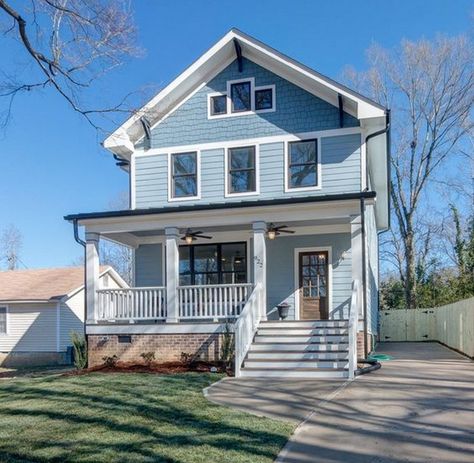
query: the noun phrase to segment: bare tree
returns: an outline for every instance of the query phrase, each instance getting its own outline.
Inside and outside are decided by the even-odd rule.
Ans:
[[[20,256],[23,240],[20,230],[15,225],[11,224],[2,231],[0,239],[0,261],[5,262],[7,270],[15,270],[18,268],[20,261]]]
[[[473,47],[468,37],[462,36],[449,38],[440,36],[432,42],[424,40],[413,42],[404,40],[396,50],[389,51],[375,45],[369,49],[368,55],[370,67],[369,71],[358,73],[350,69],[347,74],[351,80],[372,94],[375,99],[393,109],[392,138],[392,170],[391,193],[395,225],[389,247],[398,258],[399,270],[405,293],[406,308],[416,308],[417,262],[419,258],[426,259],[426,234],[430,232],[423,228],[422,219],[427,210],[421,208],[427,197],[430,183],[442,174],[440,167],[452,157],[462,152],[473,126],[471,117],[474,97]]]
[[[19,49],[19,59],[24,55],[27,59],[25,66],[8,73],[3,69],[0,74],[0,97],[4,97],[6,104],[1,123],[6,124],[10,117],[13,101],[18,94],[38,89],[51,88],[61,95],[72,109],[85,117],[90,124],[98,128],[97,117],[131,111],[125,104],[125,99],[118,103],[102,107],[90,106],[84,102],[85,92],[96,80],[109,70],[122,64],[127,57],[136,55],[139,51],[135,44],[136,32],[128,0],[33,0],[20,2],[19,9],[14,8],[10,0],[0,0],[0,21],[3,13],[3,20],[0,24],[0,30],[3,34],[3,48],[10,37]]]

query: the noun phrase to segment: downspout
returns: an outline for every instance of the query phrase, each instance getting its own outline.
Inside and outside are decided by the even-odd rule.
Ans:
[[[366,360],[369,352],[367,336],[368,334],[367,311],[367,292],[366,243],[365,220],[365,199],[361,197],[360,204],[362,241],[363,245],[362,250],[363,279],[362,283],[363,297],[364,332],[364,356]],[[390,212],[390,180],[391,180],[390,163],[390,128],[391,124],[390,115],[391,114],[390,109],[386,109],[386,124],[385,128],[366,136],[365,140],[366,148],[366,156],[368,151],[368,142],[370,139],[383,134],[387,134],[386,141],[387,147],[386,151],[387,173],[388,203],[389,203],[388,208]],[[368,191],[369,179],[369,174],[368,163],[366,163],[366,187],[363,191]],[[380,276],[380,265],[378,265],[378,281],[380,281],[379,274]],[[388,229],[390,226],[390,213],[388,214]],[[377,291],[377,299],[379,303],[379,294]],[[377,248],[377,252],[379,255],[379,251]]]
[[[86,242],[80,238],[78,230],[78,221],[77,219],[73,219],[74,234],[74,238],[76,242],[82,246],[83,246],[84,250],[84,297],[85,305],[86,308],[87,301],[87,294],[86,273],[86,268],[85,261],[87,256],[86,255]],[[87,344],[87,341],[86,330],[87,308],[86,309],[85,307],[84,319],[84,338]]]

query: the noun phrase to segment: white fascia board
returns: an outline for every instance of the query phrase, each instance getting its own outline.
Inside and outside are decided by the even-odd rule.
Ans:
[[[104,146],[117,153],[119,149],[117,142],[111,140],[118,140],[126,133],[131,144],[142,136],[142,129],[139,123],[140,117],[146,114],[153,125],[175,109],[177,105],[188,94],[193,91],[201,84],[212,78],[221,68],[224,61],[227,65],[230,57],[236,56],[232,39],[238,39],[242,47],[243,56],[265,67],[333,105],[338,106],[337,95],[341,94],[344,99],[344,110],[355,117],[362,119],[381,116],[385,114],[385,108],[321,74],[284,55],[238,30],[233,29],[199,58],[105,140]],[[131,149],[129,144],[126,149]]]

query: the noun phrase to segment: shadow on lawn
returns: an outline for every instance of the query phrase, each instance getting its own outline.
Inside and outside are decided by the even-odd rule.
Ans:
[[[139,462],[145,461],[178,463],[206,461],[206,451],[210,457],[220,455],[219,461],[240,462],[272,461],[286,440],[292,426],[245,415],[207,402],[200,391],[219,377],[202,374],[191,374],[167,376],[118,374],[93,374],[86,376],[11,382],[0,386],[0,461],[15,462],[23,461],[48,462],[97,462],[106,461]],[[15,429],[14,438],[4,438]]]

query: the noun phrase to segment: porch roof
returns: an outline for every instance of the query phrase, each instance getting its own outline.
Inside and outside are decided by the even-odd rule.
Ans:
[[[64,219],[68,221],[86,221],[90,219],[115,218],[175,213],[216,210],[257,207],[297,204],[330,202],[331,201],[339,201],[365,199],[374,199],[377,194],[373,191],[363,191],[363,192],[340,194],[277,199],[244,201],[239,202],[217,203],[188,205],[172,206],[157,208],[135,209],[72,214],[65,216]]]

